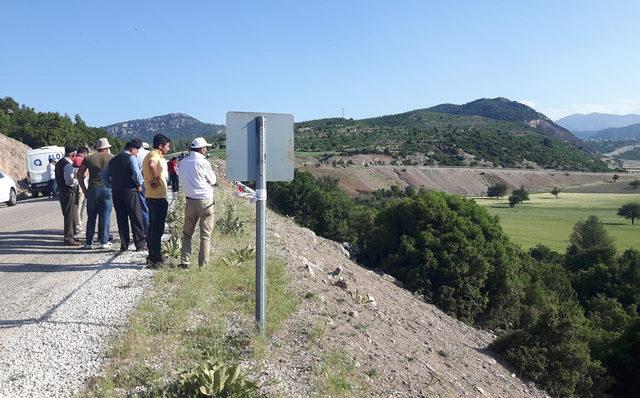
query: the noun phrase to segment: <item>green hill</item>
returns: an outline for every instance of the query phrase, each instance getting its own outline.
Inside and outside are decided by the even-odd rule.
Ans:
[[[453,166],[485,164],[500,167],[530,167],[532,162],[543,168],[592,171],[607,171],[607,165],[581,148],[582,142],[565,130],[556,125],[543,115],[524,105],[504,99],[482,100],[462,106],[447,104],[428,109],[422,109],[399,114],[359,120],[336,118],[303,122],[296,125],[296,149],[300,151],[332,151],[344,154],[375,153],[393,155],[399,162],[414,163],[418,160],[427,165],[442,165]]]
[[[145,141],[150,142],[155,134],[160,133],[164,134],[175,140],[189,140],[198,136],[211,137],[223,131],[225,126],[202,122],[195,118],[183,113],[172,113],[165,115],[157,116],[145,119],[138,119],[112,124],[104,127],[109,133],[124,140],[128,140],[134,137],[140,137]]]

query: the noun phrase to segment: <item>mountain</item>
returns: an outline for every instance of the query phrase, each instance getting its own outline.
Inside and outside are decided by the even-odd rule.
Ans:
[[[601,160],[581,149],[585,144],[538,112],[519,103],[499,98],[492,100],[480,100],[464,105],[449,104],[397,114],[359,120],[337,118],[308,121],[296,124],[295,146],[298,151],[325,151],[344,155],[367,154],[386,155],[385,161],[391,164],[459,166],[477,166],[562,169],[592,171],[606,171],[607,167]]]
[[[618,140],[640,138],[640,123],[636,123],[628,126],[616,128],[609,128],[594,132],[591,138],[599,140]]]
[[[143,141],[150,142],[155,134],[161,133],[166,135],[173,139],[190,139],[199,136],[211,136],[224,131],[225,126],[202,122],[195,118],[183,113],[171,113],[166,115],[157,116],[145,119],[138,119],[112,124],[104,127],[109,133],[124,140],[128,140],[134,137],[140,137]]]
[[[640,123],[640,115],[634,114],[620,115],[600,113],[591,113],[589,114],[573,114],[557,120],[556,123],[561,126],[575,133],[577,133],[588,138],[589,132],[593,132],[610,128],[614,128],[625,127],[634,124]]]
[[[510,121],[526,125],[535,129],[545,135],[571,143],[579,147],[589,150],[589,145],[584,143],[565,128],[560,126],[555,123],[545,115],[536,111],[527,105],[501,97],[490,99],[485,98],[476,100],[463,105],[447,104],[439,105],[426,109],[430,111],[457,115],[480,116],[497,120]]]

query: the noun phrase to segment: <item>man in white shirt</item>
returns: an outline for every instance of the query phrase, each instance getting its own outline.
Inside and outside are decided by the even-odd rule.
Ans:
[[[213,186],[216,182],[216,177],[211,165],[205,156],[210,146],[203,137],[198,137],[191,142],[191,153],[180,162],[178,168],[178,175],[186,197],[185,213],[180,266],[187,269],[190,265],[190,259],[192,244],[192,237],[198,220],[200,227],[200,241],[198,263],[200,267],[209,264],[210,239],[214,223],[214,211]]]
[[[48,188],[49,198],[54,198],[57,194],[57,187],[55,175],[55,166],[57,162],[52,157],[46,167],[48,179]]]

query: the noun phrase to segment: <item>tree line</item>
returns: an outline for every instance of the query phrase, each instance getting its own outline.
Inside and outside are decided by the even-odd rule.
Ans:
[[[17,103],[12,97],[0,98],[0,133],[17,140],[33,148],[54,145],[63,146],[67,144],[73,144],[79,146],[87,145],[92,146],[98,138],[107,137],[112,146],[112,151],[120,151],[124,146],[124,141],[108,134],[104,129],[86,126],[87,125],[78,114],[72,119],[67,115],[62,115],[56,112],[38,112],[34,109]]]
[[[496,331],[502,336],[492,345],[522,376],[537,383],[555,397],[633,396],[640,388],[640,256],[636,249],[618,253],[600,221],[594,216],[575,225],[566,253],[559,253],[541,245],[526,251],[510,241],[499,225],[497,218],[471,200],[445,193],[395,187],[352,198],[339,188],[337,179],[325,178],[316,179],[308,172],[296,170],[293,182],[269,184],[269,204],[276,211],[294,217],[297,222],[322,236],[339,241],[347,241],[357,248],[357,260],[365,266],[382,270],[404,282],[406,286],[447,313],[471,325]]]

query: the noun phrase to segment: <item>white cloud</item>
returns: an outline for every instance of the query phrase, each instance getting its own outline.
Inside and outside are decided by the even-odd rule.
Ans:
[[[587,114],[596,112],[621,115],[628,114],[640,114],[640,100],[634,99],[625,99],[616,103],[608,104],[572,104],[567,106],[555,108],[541,108],[536,110],[543,113],[554,120],[573,114]]]
[[[534,109],[536,109],[537,105],[537,103],[533,101],[525,99],[520,99],[516,101],[520,103],[521,103],[530,107]]]

